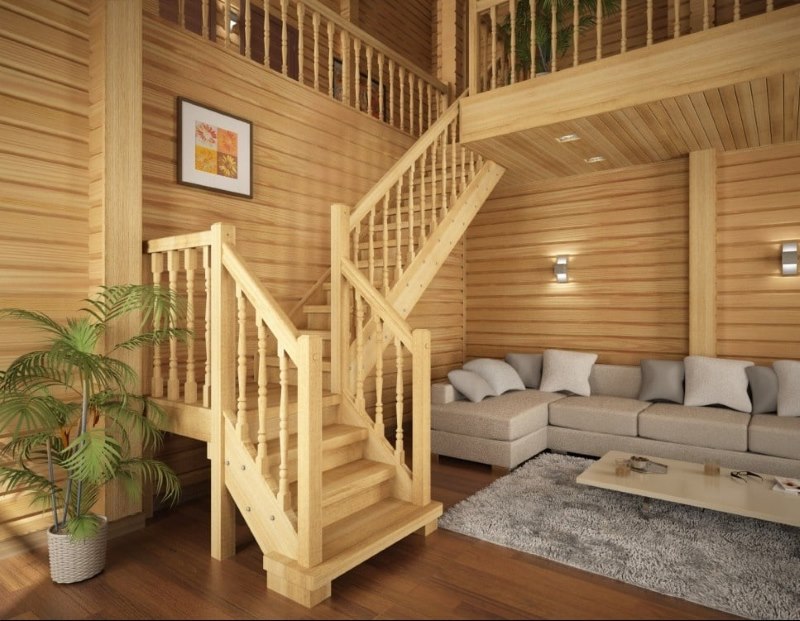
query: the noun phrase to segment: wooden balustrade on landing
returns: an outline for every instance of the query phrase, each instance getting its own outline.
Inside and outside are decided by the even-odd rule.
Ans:
[[[229,0],[186,4],[184,0],[151,0],[145,5],[147,10],[175,23],[179,28],[197,35],[270,70],[274,71],[414,136],[419,136],[432,125],[447,106],[448,87],[429,73],[415,65],[317,0]]]
[[[691,4],[688,8],[678,0],[648,0],[637,11],[631,11],[626,0],[621,0],[613,12],[604,8],[604,0],[573,0],[567,3],[538,0],[469,0],[469,81],[472,94],[491,90],[600,59],[714,27],[742,19],[741,0],[733,0],[731,18],[723,17],[723,11],[715,11],[715,4],[709,0]],[[748,15],[774,11],[774,0],[760,0],[756,3],[748,3]],[[537,22],[545,22],[550,27],[537,29]],[[753,10],[760,5],[761,11]]]

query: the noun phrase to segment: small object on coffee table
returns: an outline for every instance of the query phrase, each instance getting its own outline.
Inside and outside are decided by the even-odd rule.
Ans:
[[[709,458],[704,461],[704,474],[712,476],[718,476],[720,473],[720,466],[719,459],[715,458]]]
[[[637,472],[644,473],[665,474],[667,471],[667,465],[662,463],[656,462],[646,457],[638,456],[632,456],[630,459],[631,469]]]
[[[623,458],[619,458],[615,460],[615,472],[616,476],[629,476],[631,469],[631,464],[629,459]]]

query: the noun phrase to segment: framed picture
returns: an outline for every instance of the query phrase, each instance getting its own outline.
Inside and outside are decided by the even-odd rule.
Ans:
[[[178,96],[177,174],[179,183],[245,197],[252,198],[252,123],[248,121]]]

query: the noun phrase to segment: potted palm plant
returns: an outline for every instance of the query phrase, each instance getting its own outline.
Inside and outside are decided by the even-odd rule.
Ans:
[[[0,488],[27,492],[51,515],[52,523],[48,531],[51,577],[56,582],[77,582],[102,572],[105,562],[107,520],[92,511],[104,485],[119,480],[132,497],[140,497],[145,481],[168,502],[176,502],[180,489],[178,478],[165,463],[147,456],[163,439],[162,423],[166,414],[151,400],[135,391],[138,379],[134,369],[114,355],[185,336],[185,331],[175,327],[174,319],[182,314],[183,305],[173,292],[156,286],[122,285],[101,288],[74,317],[61,324],[44,313],[16,308],[0,309],[0,317],[21,320],[46,333],[46,346],[21,355],[0,373],[0,432],[10,438],[0,451]],[[131,313],[142,317],[139,332],[120,342],[108,343],[108,327]]]
[[[558,58],[562,57],[570,47],[573,41],[574,25],[573,21],[574,4],[573,0],[538,0],[535,5],[536,9],[534,62],[536,74],[550,72],[552,63],[552,6],[555,1],[556,13],[556,54]],[[516,4],[515,23],[516,68],[529,76],[532,64],[530,40],[531,20],[530,2],[518,0]],[[578,33],[595,26],[596,22],[597,0],[578,0]],[[509,14],[498,29],[498,35],[503,43],[506,54],[511,52],[511,22]],[[607,17],[618,12],[620,8],[620,0],[601,0],[603,15]]]

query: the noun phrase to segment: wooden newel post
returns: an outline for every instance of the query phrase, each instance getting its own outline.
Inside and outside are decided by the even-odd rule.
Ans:
[[[331,295],[330,299],[331,311],[331,389],[333,393],[341,393],[343,388],[343,377],[348,365],[346,347],[349,342],[348,337],[349,329],[349,314],[347,309],[346,290],[342,275],[342,259],[350,257],[349,245],[350,213],[350,207],[342,204],[333,204],[331,212]]]
[[[299,358],[296,362],[298,371],[298,551],[298,561],[302,567],[314,567],[322,562],[322,442],[322,339],[318,336],[303,335],[298,338]]]
[[[231,226],[218,223],[212,225],[211,260],[211,290],[212,294],[210,330],[211,334],[211,442],[209,448],[209,457],[211,461],[211,556],[219,561],[235,555],[235,503],[225,487],[225,414],[232,416],[236,405],[235,378],[231,370],[236,368],[235,330],[236,324],[236,313],[234,305],[235,287],[232,279],[223,268],[223,245],[235,245],[235,229]]]
[[[427,505],[431,500],[430,482],[431,478],[430,463],[431,456],[430,441],[430,413],[431,347],[430,330],[418,329],[412,332],[412,379],[413,385],[412,396],[413,470],[413,479],[412,502],[419,506]]]

